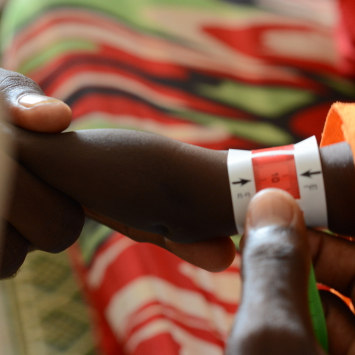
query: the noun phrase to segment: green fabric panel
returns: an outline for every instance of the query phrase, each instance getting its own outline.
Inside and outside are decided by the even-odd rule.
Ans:
[[[161,5],[166,5],[166,7],[188,8],[195,9],[201,9],[206,10],[215,14],[223,14],[223,16],[237,18],[235,19],[249,17],[265,13],[265,11],[251,6],[240,4],[235,5],[235,4],[219,1],[221,0],[147,0],[140,0],[146,3],[150,3],[153,7],[158,4],[161,9]]]
[[[231,134],[238,136],[242,138],[250,139],[258,143],[268,145],[284,145],[292,143],[292,137],[287,132],[272,124],[266,122],[244,121],[238,121],[223,119],[216,116],[211,116],[194,112],[186,112],[178,114],[180,118],[182,117],[186,118],[190,121],[206,126],[211,126],[222,127]],[[74,121],[68,130],[74,130],[97,129],[103,128],[124,129],[130,129],[138,131],[137,127],[132,127],[101,118],[87,118],[84,120]]]
[[[81,119],[77,121],[74,120],[70,127],[69,128],[70,131],[75,130],[75,131],[79,130],[96,129],[130,129],[138,131],[136,127],[131,127],[125,126],[118,121],[116,122],[112,120],[108,120],[103,118],[84,118],[86,119]]]
[[[232,236],[231,237],[231,238],[236,248],[236,250],[240,251],[240,244],[242,237],[242,235],[234,235]]]
[[[183,9],[188,9],[203,10],[216,15],[222,15],[226,18],[232,17],[235,19],[255,16],[265,12],[248,6],[235,5],[215,0],[120,0],[119,7],[116,1],[110,0],[12,0],[5,9],[3,19],[1,26],[1,34],[0,41],[2,50],[6,48],[12,37],[19,29],[38,16],[38,14],[49,11],[53,8],[78,7],[82,9],[90,9],[112,17],[116,17],[128,22],[132,25],[149,30],[154,32],[159,30],[154,23],[146,18],[145,13],[148,10],[153,10],[156,5],[158,10],[165,5],[170,8]],[[26,11],[22,11],[25,7]]]
[[[27,22],[38,14],[49,10],[54,7],[60,7],[73,6],[83,8],[89,8],[99,10],[105,13],[111,14],[112,16],[137,18],[137,6],[143,0],[137,0],[133,1],[127,0],[119,0],[122,2],[118,7],[116,1],[104,0],[51,0],[50,2],[46,0],[16,0],[10,2],[6,8],[3,16],[4,20],[2,24],[2,48],[6,47],[7,42],[11,40],[11,35],[17,31],[20,27],[24,26]],[[22,10],[26,8],[26,12]]]
[[[353,100],[355,92],[355,83],[352,81],[345,78],[338,77],[334,76],[335,77],[323,77],[319,79],[326,85],[332,88],[336,91],[343,94],[347,95]]]
[[[88,219],[85,224],[79,239],[78,240],[79,245],[84,262],[86,265],[90,264],[98,248],[113,232],[109,227],[100,224],[92,220]]]
[[[88,41],[72,40],[68,39],[54,44],[50,47],[46,48],[43,52],[39,52],[36,56],[31,59],[27,60],[24,64],[19,66],[18,71],[26,76],[30,72],[40,67],[63,53],[68,52],[74,53],[79,51],[92,52],[96,52],[99,48],[93,43]]]
[[[218,86],[210,86],[204,85],[198,88],[198,91],[209,98],[241,108],[254,114],[270,118],[276,118],[292,110],[314,102],[315,97],[312,93],[295,89],[283,87],[265,87],[238,83],[227,81],[229,82],[224,82]]]
[[[197,112],[189,112],[180,112],[179,116],[200,124],[207,126],[213,126],[222,128],[234,135],[244,138],[252,140],[261,144],[278,146],[279,145],[284,145],[292,143],[292,138],[290,134],[284,130],[271,123],[265,122],[249,121],[237,120],[238,118],[234,120],[230,120],[215,116],[204,114]]]
[[[314,270],[313,265],[311,265],[309,278],[308,285],[308,291],[309,309],[311,317],[313,328],[316,338],[318,342],[326,353],[328,353],[328,342],[327,325],[319,292],[317,288],[317,284]]]

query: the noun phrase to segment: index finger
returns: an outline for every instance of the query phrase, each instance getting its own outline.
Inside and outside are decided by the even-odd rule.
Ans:
[[[350,241],[318,231],[313,230],[309,230],[308,235],[309,243],[317,281],[337,290],[344,295],[355,299],[355,243]]]
[[[235,247],[233,241],[229,238],[219,238],[198,242],[185,244],[172,241],[160,235],[148,232],[137,230],[95,212],[83,206],[86,216],[103,224],[138,242],[145,242],[157,245],[167,250],[182,259],[194,265],[211,272],[218,272],[223,270],[230,266],[235,257]]]

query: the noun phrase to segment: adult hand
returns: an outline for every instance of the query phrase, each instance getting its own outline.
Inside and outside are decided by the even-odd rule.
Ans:
[[[8,277],[16,272],[26,257],[27,251],[33,248],[51,252],[59,252],[72,244],[79,236],[83,221],[83,214],[81,206],[67,196],[54,189],[37,178],[30,172],[15,162],[11,162],[15,165],[14,182],[12,188],[13,194],[9,212],[3,217],[7,222],[5,241],[2,250],[0,269],[0,278]],[[71,112],[67,105],[58,100],[44,96],[40,88],[31,80],[19,74],[0,69],[0,91],[5,99],[0,100],[10,114],[8,120],[14,124],[26,129],[39,132],[59,132],[69,125],[71,118]],[[174,242],[156,234],[139,231],[104,217],[89,210],[85,209],[86,215],[112,228],[139,242],[146,242],[156,244],[189,262],[210,271],[220,271],[228,267],[233,261],[235,254],[235,247],[230,238],[221,238],[197,243],[185,244]]]
[[[28,252],[33,249],[38,249],[50,252],[60,252],[72,244],[79,236],[84,220],[84,214],[82,208],[77,202],[41,181],[28,171],[5,154],[1,154],[1,159],[12,165],[12,180],[10,202],[6,212],[2,217],[5,221],[5,231],[3,235],[0,257],[0,278],[5,278],[14,274],[22,264]],[[37,84],[20,74],[0,69],[0,115],[12,123],[28,130],[51,133],[60,132],[68,127],[71,121],[71,110],[66,104],[53,98],[46,97]]]
[[[264,190],[253,198],[249,206],[246,224],[246,232],[243,244],[242,270],[244,282],[242,300],[229,341],[227,355],[306,354],[324,354],[314,337],[309,313],[307,291],[310,262],[312,256],[317,280],[333,288],[354,300],[355,294],[354,278],[355,274],[355,245],[348,241],[315,231],[306,231],[301,211],[291,196],[280,190]],[[355,317],[341,299],[329,292],[321,292],[325,312],[329,341],[329,350],[331,354],[353,354],[355,350]]]
[[[182,259],[194,265],[211,272],[216,272],[223,271],[231,265],[235,257],[236,251],[233,241],[228,237],[222,237],[188,244],[175,242],[157,234],[141,231],[130,227],[111,219],[98,214],[91,210],[84,207],[84,209],[86,216],[99,222],[109,227],[138,242],[145,243],[150,243],[158,246],[168,251]]]

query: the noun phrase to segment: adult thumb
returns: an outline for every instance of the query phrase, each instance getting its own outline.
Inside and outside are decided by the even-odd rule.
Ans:
[[[0,92],[2,96],[3,105],[8,112],[10,121],[14,124],[22,128],[38,132],[54,133],[64,131],[69,125],[72,118],[72,114],[70,108],[63,102],[54,98],[47,97],[36,83],[32,80],[18,73],[6,70],[0,68]]]
[[[270,189],[258,193],[249,204],[246,223],[246,229],[242,259],[243,282],[242,300],[233,330],[229,340],[227,355],[282,354],[320,354],[319,348],[314,338],[308,305],[307,291],[310,262],[310,255],[302,213],[297,204],[291,196],[282,190]]]

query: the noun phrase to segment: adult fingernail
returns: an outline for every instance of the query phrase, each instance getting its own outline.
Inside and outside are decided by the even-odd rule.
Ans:
[[[257,194],[252,200],[249,205],[247,217],[247,226],[250,228],[260,228],[272,225],[289,225],[293,223],[295,219],[295,215],[297,212],[296,207],[297,209],[296,203],[289,194],[281,190],[269,189],[271,190],[265,190]]]
[[[33,94],[27,94],[29,95],[22,96],[18,101],[21,105],[27,108],[29,108],[40,105],[54,103],[58,103],[63,102],[54,98],[48,97],[43,95]]]

